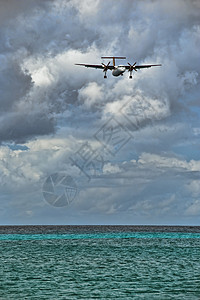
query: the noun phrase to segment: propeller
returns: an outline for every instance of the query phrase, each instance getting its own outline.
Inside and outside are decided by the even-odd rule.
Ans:
[[[129,67],[129,71],[133,71],[133,70],[137,72],[137,69],[133,67],[138,63],[136,62],[132,65],[129,63],[127,64],[131,67]]]
[[[128,62],[129,67],[128,72],[129,70],[130,74],[129,78],[132,79],[132,72],[133,70],[137,72],[137,69],[135,68],[136,62],[132,65],[129,63]]]
[[[104,67],[103,72],[106,72],[109,68],[110,60],[106,66],[103,62],[102,65]]]

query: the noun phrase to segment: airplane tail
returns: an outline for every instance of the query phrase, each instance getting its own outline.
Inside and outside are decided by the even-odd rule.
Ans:
[[[110,56],[111,57],[105,56],[107,57],[100,57],[103,59],[108,59],[112,58],[113,60],[113,66],[115,66],[115,59],[126,59],[126,57]]]

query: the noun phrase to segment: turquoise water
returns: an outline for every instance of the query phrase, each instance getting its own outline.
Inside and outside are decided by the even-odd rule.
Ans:
[[[0,278],[0,299],[130,299],[200,299],[200,232],[147,232],[126,232],[126,230],[104,230],[104,232],[94,232],[92,227],[86,232],[82,229],[59,233],[59,229],[50,233],[40,232],[36,234],[32,232],[20,233],[3,232],[0,236],[0,252],[1,257]]]
[[[125,238],[145,238],[147,239],[152,238],[156,238],[167,239],[165,238],[174,239],[193,239],[200,238],[200,233],[193,233],[171,232],[167,233],[157,232],[138,232],[132,233],[126,232],[128,233],[121,232],[123,233],[117,232],[119,233],[109,233],[79,234],[80,233],[74,234],[0,234],[0,241],[3,240],[48,240],[57,239],[55,240],[64,239],[103,239],[108,238],[106,239],[120,238],[118,239]]]

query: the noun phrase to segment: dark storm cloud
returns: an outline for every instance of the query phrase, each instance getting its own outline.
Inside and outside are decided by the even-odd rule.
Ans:
[[[12,56],[10,56],[6,59],[8,60],[3,67],[3,63],[1,66],[2,71],[0,79],[1,92],[0,101],[0,112],[1,114],[7,112],[5,111],[10,111],[13,109],[13,105],[23,97],[29,91],[32,86],[32,80],[30,75],[23,73],[19,65],[19,62],[13,60]]]
[[[198,63],[199,57],[198,45],[199,41],[199,15],[200,7],[198,1],[187,2],[182,0],[170,1],[118,1],[116,6],[116,1],[39,1],[32,1],[5,1],[1,2],[1,22],[2,26],[1,37],[1,73],[0,82],[2,94],[0,104],[1,114],[12,113],[16,129],[14,134],[9,130],[7,125],[3,127],[0,140],[4,140],[9,131],[9,139],[17,140],[17,132],[21,140],[23,134],[25,140],[36,135],[54,132],[55,128],[51,125],[48,130],[44,130],[49,122],[48,113],[54,116],[55,122],[59,121],[60,113],[73,111],[77,120],[83,113],[88,114],[90,110],[99,112],[103,117],[105,104],[110,103],[124,97],[121,93],[130,95],[136,89],[142,90],[148,97],[166,98],[170,103],[171,112],[184,110],[185,105],[178,100],[180,96],[184,96],[186,91],[197,85],[200,68]],[[78,67],[74,67],[74,62],[98,62],[97,58],[104,54],[115,54],[126,55],[129,60],[151,63],[163,63],[162,71],[152,70],[135,75],[130,93],[122,85],[111,77],[107,83],[102,82],[102,73],[97,70],[82,70]],[[31,111],[32,115],[28,126],[24,129],[23,117],[18,118],[23,115],[21,108],[26,105],[26,114]],[[38,119],[38,109],[44,112],[40,122],[41,130],[35,130],[35,125]],[[101,105],[95,105],[100,101],[96,91],[100,91],[105,103]],[[92,85],[87,88],[89,81],[93,81],[98,85],[92,90]],[[87,121],[84,128],[88,127]],[[85,110],[80,108],[84,106]]]
[[[49,1],[23,1],[25,0],[13,1],[9,0],[7,1],[1,1],[0,6],[0,19],[1,31],[0,38],[1,42],[0,51],[0,88],[1,92],[0,99],[0,120],[1,124],[0,135],[0,142],[9,140],[13,141],[22,140],[23,142],[28,138],[40,134],[41,130],[49,133],[52,129],[51,122],[47,124],[49,116],[45,117],[29,111],[24,114],[16,109],[16,105],[28,94],[33,85],[31,75],[21,69],[21,65],[28,52],[28,50],[24,42],[26,39],[27,34],[25,25],[23,29],[19,22],[20,18],[24,19],[26,15],[30,15],[37,10],[47,9],[47,5]],[[17,35],[18,30],[21,31],[21,37]]]
[[[48,134],[53,133],[55,129],[54,124],[53,117],[52,119],[50,115],[46,115],[42,113],[32,113],[30,112],[27,114],[14,113],[6,114],[6,117],[0,117],[0,133],[1,141],[10,141],[14,140],[17,143],[25,143],[28,138],[34,138],[35,136]]]
[[[1,130],[0,141],[22,139],[26,140],[33,137],[34,135],[47,134],[54,131],[53,123],[49,121],[50,117],[45,113],[52,112],[58,113],[65,110],[68,103],[74,101],[69,80],[66,84],[65,78],[57,80],[57,86],[42,88],[38,88],[38,92],[33,81],[32,74],[22,67],[25,61],[32,58],[36,61],[40,61],[44,64],[45,59],[49,57],[54,57],[67,50],[77,48],[86,49],[89,43],[92,43],[96,34],[87,29],[81,31],[76,12],[72,5],[67,1],[55,2],[57,1],[2,1],[0,12],[1,19],[0,50],[0,86],[1,90],[0,109],[1,119],[4,119],[4,125]],[[44,111],[36,131],[36,123],[38,123],[38,105],[36,104],[43,102],[41,109]],[[27,115],[31,111],[31,116],[29,119],[28,126],[26,126]],[[20,103],[24,103],[26,110],[23,115],[21,108],[24,105]],[[11,130],[14,123],[15,129]],[[32,112],[35,106],[36,112]],[[12,123],[9,117],[12,115]],[[21,105],[19,110],[19,104]]]
[[[8,23],[17,18],[15,17],[21,14],[25,14],[34,9],[45,8],[48,2],[53,1],[49,0],[42,0],[44,1],[38,0],[28,0],[30,1],[22,0],[17,0],[19,1],[11,0],[1,0],[0,5],[0,24],[3,25],[6,23]]]

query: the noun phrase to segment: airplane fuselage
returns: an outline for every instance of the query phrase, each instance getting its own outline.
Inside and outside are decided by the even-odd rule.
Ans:
[[[124,71],[125,73],[126,68],[123,66],[115,66],[115,67],[112,72],[112,75],[117,77],[118,76],[123,75]]]

